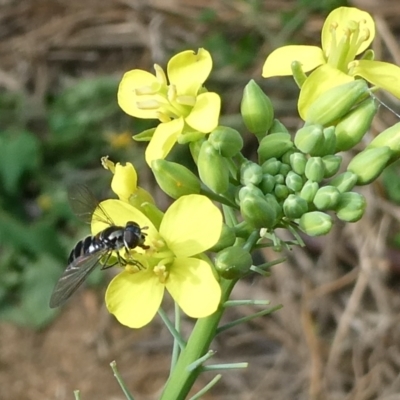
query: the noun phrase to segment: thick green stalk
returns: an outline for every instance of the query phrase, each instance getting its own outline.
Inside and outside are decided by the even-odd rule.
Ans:
[[[221,299],[221,303],[217,311],[208,317],[204,318],[198,320],[188,340],[186,347],[181,353],[177,362],[166,384],[160,400],[183,400],[185,399],[201,371],[201,367],[197,368],[190,372],[188,366],[206,354],[213,339],[214,339],[219,322],[224,312],[223,304],[228,300],[231,292],[236,282],[231,280],[221,280],[222,295]]]

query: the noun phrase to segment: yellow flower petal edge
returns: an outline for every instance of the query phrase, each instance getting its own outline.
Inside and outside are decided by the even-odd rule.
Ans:
[[[207,197],[200,195],[187,195],[180,198],[173,203],[166,212],[160,227],[160,234],[167,243],[168,247],[174,252],[177,257],[189,257],[205,251],[214,245],[219,239],[222,228],[222,215],[220,211]]]
[[[170,273],[166,286],[167,289],[173,298],[187,315],[193,318],[202,318],[211,314],[217,310],[221,296],[221,289],[212,272],[211,268],[208,263],[202,260],[191,258],[180,258],[175,260]]]
[[[355,66],[352,72],[355,76],[360,76],[376,86],[384,89],[398,98],[400,98],[400,68],[397,66],[389,63],[376,61],[365,60],[355,61]]]
[[[132,164],[128,162],[125,166],[120,163],[115,164],[115,170],[113,178],[111,184],[112,191],[121,199],[119,200],[128,201],[130,196],[136,191],[137,187],[137,174],[135,169]]]
[[[182,94],[196,96],[200,88],[210,74],[212,67],[212,59],[210,54],[207,50],[200,48],[197,54],[194,51],[190,50],[179,53],[170,59],[167,68],[167,72],[169,80],[172,85],[175,85],[178,91],[178,96]]]
[[[122,324],[131,328],[140,328],[149,323],[154,317],[160,307],[164,292],[164,286],[153,273],[152,271],[148,270],[132,274],[125,271],[120,273],[112,280],[107,289],[105,298],[107,308],[118,320]]]
[[[273,51],[267,58],[263,67],[262,76],[266,78],[276,76],[283,76],[292,75],[291,65],[293,61],[301,62],[303,71],[307,72],[325,63],[325,61],[322,49],[316,46],[294,45],[289,46],[284,46]]]
[[[147,164],[151,167],[151,161],[159,159],[164,159],[169,153],[176,142],[179,135],[181,134],[184,127],[184,121],[182,117],[177,119],[169,121],[171,122],[162,123],[157,127],[151,140],[146,150],[145,155],[146,160]]]
[[[353,7],[339,7],[331,12],[326,19],[321,34],[321,43],[326,57],[329,56],[332,43],[332,28],[336,27],[335,29],[336,43],[340,43],[340,41],[345,40],[345,35],[348,33],[349,25],[352,25],[354,21],[361,24],[361,29],[365,32],[367,39],[360,44],[360,46],[356,52],[356,56],[366,50],[372,42],[375,36],[375,24],[370,14]]]
[[[142,103],[146,101],[154,101],[154,94],[150,94],[158,88],[159,88],[160,84],[156,77],[152,74],[146,71],[135,69],[125,73],[120,83],[117,96],[118,98],[118,103],[122,110],[129,115],[139,118],[148,119],[158,119],[157,108],[148,109],[138,108],[138,102]],[[144,92],[148,91],[149,95],[142,94],[138,97],[136,93],[137,90]]]
[[[217,127],[218,123],[221,105],[221,101],[220,97],[217,93],[209,92],[207,93],[203,93],[197,96],[196,102],[191,112],[185,120],[188,125],[194,129],[200,132],[205,133],[209,133]]]
[[[304,120],[307,114],[307,111],[309,107],[321,94],[334,87],[354,80],[354,78],[336,69],[331,67],[327,63],[311,73],[302,86],[298,102],[298,109],[300,117]]]

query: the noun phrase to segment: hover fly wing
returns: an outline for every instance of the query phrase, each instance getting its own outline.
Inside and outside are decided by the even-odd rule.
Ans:
[[[68,196],[70,205],[72,210],[77,217],[83,221],[90,224],[93,218],[101,222],[107,223],[109,225],[114,225],[112,220],[104,209],[101,207],[99,202],[87,186],[83,185],[74,185],[68,189]]]
[[[49,306],[53,308],[60,306],[79,288],[86,278],[94,269],[108,250],[102,250],[91,254],[80,256],[71,263],[68,266],[58,281],[51,296]]]

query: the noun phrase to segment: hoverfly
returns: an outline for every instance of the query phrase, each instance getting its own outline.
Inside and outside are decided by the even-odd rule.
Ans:
[[[138,261],[124,258],[119,254],[118,250],[125,248],[127,253],[136,247],[140,247],[144,249],[150,248],[144,244],[147,235],[142,230],[148,227],[141,228],[136,222],[128,221],[125,226],[116,226],[91,192],[86,186],[78,185],[69,191],[69,199],[72,210],[79,218],[86,222],[90,223],[93,217],[100,221],[108,224],[109,226],[94,236],[88,236],[77,243],[69,255],[67,267],[56,284],[50,299],[49,307],[54,308],[63,305],[68,298],[77,290],[87,277],[96,267],[101,261],[103,265],[101,269],[105,269],[114,266],[118,264],[122,266],[132,264],[141,267],[141,265]],[[114,264],[108,265],[113,252],[116,252],[117,260]]]

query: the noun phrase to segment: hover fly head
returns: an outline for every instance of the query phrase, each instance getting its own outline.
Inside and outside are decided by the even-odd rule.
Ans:
[[[132,221],[128,221],[125,228],[123,237],[125,245],[128,249],[132,249],[138,246],[144,249],[148,249],[149,246],[144,244],[147,234],[142,231],[149,228],[147,227],[141,228],[137,223]]]

